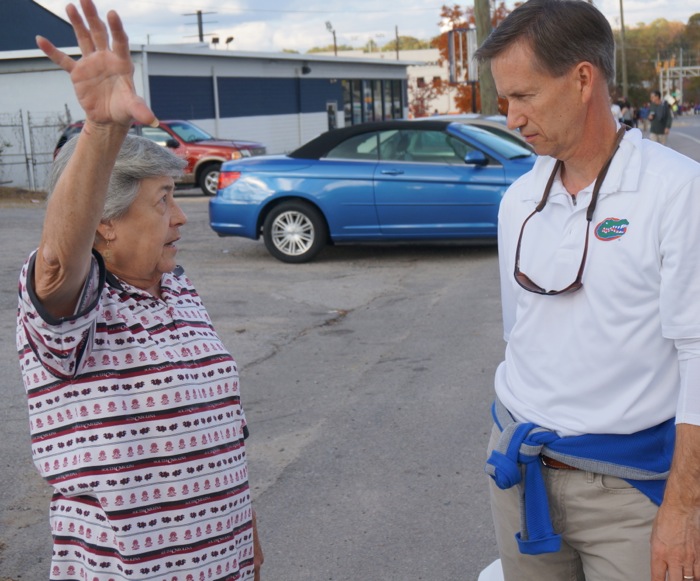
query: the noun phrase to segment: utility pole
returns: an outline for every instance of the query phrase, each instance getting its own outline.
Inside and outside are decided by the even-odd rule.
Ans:
[[[479,79],[481,99],[481,112],[485,115],[494,115],[498,113],[498,107],[495,83],[492,76],[490,66],[481,66],[479,69]],[[491,32],[491,16],[489,0],[475,0],[474,7],[477,35],[477,45],[481,46]],[[473,100],[476,97],[472,95]]]
[[[395,29],[396,49],[396,59],[399,60],[399,36],[398,27],[399,26],[395,25]]]
[[[625,28],[624,21],[623,0],[619,0],[620,8],[620,14],[621,18],[620,22],[621,26],[621,41],[620,45],[621,53],[622,77],[622,89],[624,98],[628,100],[628,87],[627,66],[625,46]]]
[[[192,13],[184,14],[184,16],[197,16],[198,32],[199,41],[204,43],[203,22],[203,14],[213,14],[216,12],[203,12],[199,9],[196,13]]]
[[[337,58],[337,49],[336,32],[332,25],[330,21],[326,21],[326,27],[328,31],[332,33],[333,37],[334,54]]]

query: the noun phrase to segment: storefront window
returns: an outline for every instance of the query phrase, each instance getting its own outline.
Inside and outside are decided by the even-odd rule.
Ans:
[[[342,80],[343,96],[344,124],[344,126],[348,126],[352,125],[352,86],[351,88],[352,81],[346,80]]]
[[[373,88],[373,94],[374,116],[373,116],[375,121],[379,121],[384,119],[383,110],[383,103],[382,80],[376,80],[372,82]]]
[[[395,119],[399,119],[403,117],[403,93],[402,82],[398,80],[391,81],[392,89],[392,117]]]
[[[343,104],[345,127],[361,123],[389,119],[399,119],[403,117],[403,85],[401,80],[342,80],[343,92]]]
[[[362,86],[363,82],[355,79],[352,83],[352,125],[362,123],[363,119],[362,112],[363,103]]]
[[[392,81],[383,81],[383,101],[384,119],[392,119],[392,87],[391,89]]]

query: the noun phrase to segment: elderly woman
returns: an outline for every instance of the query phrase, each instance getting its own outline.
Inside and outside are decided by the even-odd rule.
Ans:
[[[150,579],[159,581],[258,580],[262,560],[248,486],[245,444],[246,422],[241,404],[236,364],[222,344],[195,289],[175,260],[180,231],[187,219],[173,197],[174,179],[182,170],[182,161],[151,141],[127,134],[133,119],[150,124],[157,123],[151,110],[134,92],[127,36],[115,11],[108,14],[109,27],[101,21],[91,0],[81,0],[85,21],[73,4],[66,9],[84,56],[75,62],[43,37],[37,43],[52,61],[69,73],[87,120],[81,134],[65,145],[55,161],[43,232],[38,250],[31,255],[21,272],[17,343],[29,407],[33,458],[40,473],[54,489],[50,515],[54,544],[50,576],[51,580],[118,581]],[[108,27],[114,44],[110,49]]]

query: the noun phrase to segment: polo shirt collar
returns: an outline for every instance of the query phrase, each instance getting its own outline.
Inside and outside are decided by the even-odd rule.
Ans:
[[[627,131],[613,160],[600,190],[601,196],[627,191],[638,191],[642,165],[642,133],[637,128]],[[540,156],[536,161],[532,171],[533,178],[532,183],[537,184],[546,184],[557,160],[548,156]],[[567,194],[558,174],[553,183],[550,200],[559,194]],[[531,189],[523,198],[527,201],[539,202],[544,192]],[[581,192],[592,192],[595,179]]]

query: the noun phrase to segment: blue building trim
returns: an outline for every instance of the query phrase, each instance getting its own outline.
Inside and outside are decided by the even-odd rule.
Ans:
[[[213,81],[212,77],[190,76],[186,77],[176,76],[165,76],[151,75],[149,79],[149,88],[152,108],[157,116],[163,119],[209,119],[215,117],[215,105],[213,87]]]
[[[217,81],[219,96],[219,103],[220,115],[225,118],[232,117],[290,114],[299,112],[299,93],[296,78],[224,77],[218,77]]]
[[[345,98],[343,90],[343,83],[334,79],[305,78],[217,77],[219,117],[226,118],[299,114],[326,112],[328,101],[336,101],[338,112],[343,110]],[[210,119],[216,117],[213,89],[214,83],[212,77],[176,76],[151,75],[149,79],[151,106],[158,117],[165,119]],[[407,90],[405,81],[384,81],[400,83],[405,104]]]
[[[305,79],[301,78],[301,113],[326,112],[327,101],[337,101],[338,107],[342,107],[343,97],[342,84],[336,80],[324,79]]]
[[[340,83],[324,79],[242,77],[218,77],[219,103],[221,117],[237,117],[322,112],[326,112],[326,103],[330,100],[337,101],[339,105],[342,101],[342,88]]]

